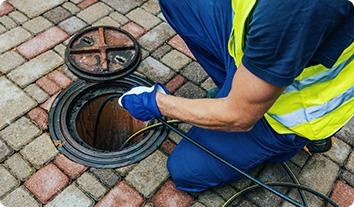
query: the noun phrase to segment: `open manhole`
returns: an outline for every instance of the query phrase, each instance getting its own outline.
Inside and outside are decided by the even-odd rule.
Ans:
[[[73,160],[88,166],[106,168],[112,168],[125,166],[140,161],[156,150],[167,136],[167,131],[163,127],[143,133],[130,140],[131,136],[148,125],[154,124],[154,121],[144,122],[135,119],[124,109],[119,106],[118,99],[122,94],[134,86],[142,85],[151,86],[152,82],[138,75],[131,74],[138,65],[140,60],[140,51],[136,40],[127,32],[111,27],[92,27],[75,35],[68,45],[65,56],[67,65],[72,72],[81,78],[59,94],[52,106],[49,119],[49,129],[53,140],[59,150]]]

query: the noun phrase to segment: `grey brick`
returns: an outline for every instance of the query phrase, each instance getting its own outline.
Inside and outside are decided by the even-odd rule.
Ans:
[[[77,4],[83,1],[84,0],[69,0],[75,4]]]
[[[142,5],[142,8],[151,13],[156,15],[157,14],[160,12],[160,8],[158,0],[148,0],[147,2]]]
[[[0,103],[0,129],[2,128],[24,114],[36,105],[36,102],[34,101],[15,85],[7,79],[4,76],[0,77],[0,92],[1,96]]]
[[[197,201],[203,204],[208,207],[220,207],[225,202],[220,196],[213,192],[208,190],[209,191],[205,191],[199,195]]]
[[[50,202],[45,206],[48,207],[69,207],[67,206],[74,207],[90,207],[93,205],[93,201],[84,194],[79,188],[72,184],[63,191],[58,195]]]
[[[306,162],[309,158],[309,157],[308,153],[307,153],[302,150],[294,156],[291,160],[291,162],[292,162],[298,166],[302,168],[305,164]]]
[[[179,71],[185,66],[192,61],[191,60],[191,59],[186,56],[182,53],[176,50],[172,50],[164,56],[161,60],[164,63],[169,66],[173,69],[178,72]]]
[[[4,141],[6,141],[13,149],[18,150],[19,150],[33,139],[41,134],[41,130],[36,127],[30,120],[25,117],[22,117],[16,121],[0,132],[0,137],[2,137]]]
[[[0,162],[1,162],[7,157],[14,152],[13,151],[13,150],[7,146],[4,142],[0,140]]]
[[[52,23],[43,17],[41,16],[39,16],[23,24],[23,27],[34,34],[37,34],[47,29],[53,25]]]
[[[27,21],[28,19],[24,14],[18,11],[14,11],[9,14],[9,15],[17,24],[21,24]]]
[[[230,185],[226,185],[224,186],[220,186],[213,189],[213,191],[214,191],[221,197],[225,200],[227,200],[232,197],[236,192],[237,194],[237,190],[235,189]]]
[[[191,207],[207,207],[205,205],[198,202],[194,203]]]
[[[157,82],[165,83],[169,80],[174,76],[174,72],[170,69],[155,59],[151,57],[148,57],[142,62],[138,69],[138,71],[142,73],[148,77],[150,79]]]
[[[341,139],[345,142],[351,145],[352,146],[354,146],[354,138],[353,140],[354,134],[354,117],[341,129],[338,133],[337,132],[335,136]]]
[[[152,54],[153,57],[157,59],[161,59],[164,55],[170,51],[171,51],[172,48],[169,45],[165,44],[164,45],[155,50]]]
[[[182,139],[181,136],[180,136],[174,132],[170,131],[168,137],[176,143],[178,144]]]
[[[7,31],[7,30],[4,26],[0,24],[0,34],[1,34]]]
[[[157,24],[161,22],[161,20],[152,14],[140,8],[137,8],[127,14],[127,17],[143,27],[147,29],[150,29],[157,25]]]
[[[150,197],[158,188],[168,177],[168,172],[166,166],[167,157],[159,151],[157,151],[142,161],[130,172],[126,178],[127,181],[141,193],[146,197]]]
[[[188,98],[202,98],[206,96],[206,91],[192,83],[193,82],[187,82],[176,91],[175,94],[177,96]]]
[[[14,188],[19,185],[19,182],[11,175],[9,171],[5,169],[1,164],[0,167],[0,181],[1,185],[0,192],[0,197],[1,197]]]
[[[48,134],[44,134],[37,138],[29,144],[23,149],[20,152],[24,157],[26,159],[35,167],[38,169],[44,164],[53,159],[58,152]]]
[[[0,56],[0,72],[5,73],[7,73],[16,67],[20,65],[25,62],[25,59],[20,55],[16,52],[12,51],[9,51],[1,55]]]
[[[115,172],[111,169],[101,169],[91,168],[90,171],[91,172],[104,184],[108,187],[110,188],[114,186],[120,179],[120,177],[114,173]]]
[[[71,13],[62,7],[57,7],[49,11],[42,15],[53,23],[56,24],[62,21],[71,16]]]
[[[56,46],[55,46],[54,50],[62,57],[66,56],[65,55],[66,46],[64,44],[60,44]]]
[[[86,192],[92,197],[96,200],[99,200],[107,191],[107,189],[92,175],[86,172],[77,179],[77,183],[82,190]]]
[[[41,206],[31,195],[24,187],[19,187],[7,195],[1,202],[4,206],[9,207],[18,207],[22,206],[27,207],[39,207]]]
[[[99,2],[93,5],[92,5],[84,10],[83,10],[77,14],[78,17],[91,24],[99,19],[104,16],[108,15],[109,13],[112,9],[103,3],[101,2]]]
[[[28,162],[23,159],[21,155],[17,153],[12,156],[5,161],[5,164],[10,170],[19,180],[24,181],[27,177],[31,176],[34,170],[33,169]]]
[[[123,15],[117,12],[112,12],[109,16],[114,20],[118,22],[119,23],[121,24],[119,25],[124,25],[129,22],[129,19]]]
[[[101,19],[94,23],[93,26],[105,26],[120,27],[120,24],[112,19],[111,17],[105,17]]]
[[[186,67],[182,70],[182,75],[183,75],[188,79],[192,81],[197,84],[199,84],[203,81],[208,77],[208,75],[200,65],[196,62],[192,62]]]
[[[119,168],[116,168],[115,171],[119,173],[121,177],[122,176],[123,177],[127,175],[136,165],[137,164],[133,164],[131,165]]]
[[[31,18],[35,17],[63,3],[66,0],[52,0],[48,1],[38,0],[25,1],[21,0],[8,0],[11,4],[24,13]]]
[[[49,97],[49,95],[44,91],[36,84],[32,84],[28,86],[23,90],[38,102],[38,103],[42,103],[48,99]]]
[[[213,88],[217,87],[211,78],[210,77],[206,79],[201,85],[202,88],[206,90],[209,90]]]
[[[73,34],[77,32],[87,26],[87,23],[86,23],[77,17],[75,16],[73,16],[61,22],[58,26],[60,27],[68,33],[71,34]]]
[[[16,27],[17,25],[17,23],[12,19],[8,16],[3,16],[1,17],[0,18],[0,23],[6,27],[8,29],[12,29]]]
[[[346,182],[353,187],[354,187],[354,173],[349,172],[351,171],[344,170],[341,175],[341,179],[342,179]]]
[[[354,152],[351,152],[351,153],[347,162],[345,166],[345,168],[352,172],[353,174],[354,172]]]
[[[120,13],[125,14],[129,12],[131,10],[142,4],[142,1],[140,0],[103,0],[103,2],[107,3],[109,5],[113,8]]]
[[[151,51],[155,49],[161,45],[176,33],[175,32],[167,23],[161,23],[161,24],[151,30],[143,35],[139,40],[139,43],[146,49],[150,51]]]
[[[65,2],[62,6],[66,9],[72,14],[75,14],[79,12],[80,10],[80,8],[76,6],[76,5],[71,2]]]
[[[326,156],[337,163],[341,166],[343,166],[344,163],[351,151],[352,151],[350,146],[344,142],[336,138],[334,138],[334,142],[332,147],[331,150],[323,154]]]
[[[6,52],[5,51],[17,46],[25,41],[31,37],[31,34],[27,31],[25,30],[21,27],[17,27],[1,35],[0,36],[0,53]]]
[[[11,71],[8,75],[8,77],[22,87],[25,87],[31,83],[35,81],[42,76],[46,74],[62,64],[63,62],[63,58],[59,56],[59,55],[52,51],[48,51],[40,55],[19,67],[14,70]],[[29,71],[28,68],[32,68]]]

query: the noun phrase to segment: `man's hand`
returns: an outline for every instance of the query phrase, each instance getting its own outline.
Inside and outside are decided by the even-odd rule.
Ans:
[[[122,95],[119,99],[119,105],[128,110],[135,118],[143,121],[147,121],[152,119],[156,117],[160,117],[162,116],[157,105],[156,100],[156,95],[158,91],[164,94],[168,94],[167,89],[161,84],[158,83],[151,87],[139,86],[131,89],[127,92]]]

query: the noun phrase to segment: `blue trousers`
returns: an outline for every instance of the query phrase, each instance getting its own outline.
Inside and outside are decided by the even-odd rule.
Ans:
[[[230,0],[160,0],[161,9],[165,17],[169,23],[184,40],[197,60],[214,81],[220,90],[217,97],[226,97],[230,91],[233,77],[236,71],[235,63],[232,57],[228,53],[227,45],[232,27],[232,9]],[[270,127],[264,118],[257,122],[252,130],[248,132],[226,132],[210,130],[196,127],[192,127],[188,135],[236,166],[243,170],[248,171],[265,161],[280,162],[290,159],[309,142],[309,140],[292,134],[278,134]],[[215,186],[222,185],[232,182],[240,178],[240,175],[228,167],[185,140],[182,140],[177,146],[168,159],[167,166],[171,176],[176,185],[177,189],[192,192],[199,192]]]

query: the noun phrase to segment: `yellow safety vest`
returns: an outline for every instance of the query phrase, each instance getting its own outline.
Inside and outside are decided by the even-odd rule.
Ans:
[[[348,122],[354,116],[354,60],[354,41],[342,53],[332,68],[329,69],[320,64],[305,68],[302,72],[291,85],[287,87],[283,93],[265,115],[266,120],[275,131],[280,134],[286,134],[293,133],[312,140],[320,140],[331,136]],[[256,4],[257,0],[232,0],[232,5],[234,13],[233,27],[228,44],[228,48],[230,55],[234,58],[237,68],[240,64],[242,59],[245,41],[247,21],[253,10]]]

